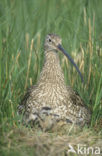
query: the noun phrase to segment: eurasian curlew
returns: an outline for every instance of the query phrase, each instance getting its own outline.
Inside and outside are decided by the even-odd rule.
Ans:
[[[80,97],[71,87],[67,86],[66,85],[64,81],[64,75],[61,68],[58,55],[57,52],[59,51],[63,52],[66,56],[72,63],[74,65],[80,76],[82,81],[83,81],[82,75],[81,74],[78,68],[72,59],[66,51],[62,48],[61,43],[61,38],[58,36],[54,34],[50,34],[46,37],[44,46],[45,50],[45,59],[43,68],[38,81],[36,85],[31,87],[27,92],[24,97],[19,106],[18,105],[18,110],[19,114],[23,113],[23,122],[27,124],[33,121],[33,123],[37,120],[41,119],[43,121],[45,114],[48,118],[48,116],[52,116],[52,119],[57,121],[62,120],[67,121],[65,122],[73,123],[79,125],[84,125],[89,123],[90,121],[91,116],[90,112],[86,106],[85,105],[83,101]]]

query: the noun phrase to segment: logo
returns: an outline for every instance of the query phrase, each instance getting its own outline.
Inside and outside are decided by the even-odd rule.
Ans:
[[[87,154],[97,155],[101,154],[101,150],[100,147],[89,147],[86,145],[81,144],[77,144],[75,147],[75,145],[73,146],[70,144],[68,144],[68,149],[67,153],[73,153],[83,155],[89,155]]]

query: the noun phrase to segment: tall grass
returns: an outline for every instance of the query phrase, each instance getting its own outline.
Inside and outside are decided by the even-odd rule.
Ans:
[[[65,57],[59,53],[62,68],[64,72],[66,84],[70,85],[79,92],[86,104],[92,111],[92,120],[91,125],[94,126],[98,119],[102,117],[102,1],[98,0],[98,2],[95,0],[68,0],[41,0],[43,1],[37,0],[5,0],[0,2],[0,123],[1,127],[7,130],[4,123],[15,124],[17,120],[16,109],[18,104],[26,89],[31,85],[36,83],[43,64],[44,58],[44,54],[43,45],[46,34],[51,33],[55,33],[61,36],[62,38],[64,48],[68,51],[78,65],[83,75],[84,79],[84,85],[82,84],[80,79],[78,75],[75,70]]]

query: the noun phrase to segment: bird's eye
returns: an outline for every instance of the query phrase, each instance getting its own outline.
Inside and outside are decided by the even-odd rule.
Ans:
[[[49,39],[49,42],[51,42],[51,39]]]

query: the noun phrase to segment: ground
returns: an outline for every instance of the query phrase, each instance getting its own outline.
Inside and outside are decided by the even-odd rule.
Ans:
[[[36,127],[32,128],[23,126],[21,125],[17,126],[16,124],[7,132],[3,132],[3,134],[0,140],[0,147],[1,155],[4,156],[17,156],[15,155],[24,156],[29,156],[27,155],[34,156],[34,155],[41,156],[55,156],[59,156],[84,155],[88,154],[88,155],[96,154],[100,156],[102,155],[102,131],[99,131],[99,129],[94,129],[86,127],[82,128],[77,128],[72,125],[68,125],[60,123],[52,128],[51,130],[43,132],[40,128]],[[74,152],[70,152],[71,148],[73,148]],[[10,128],[8,124],[7,128]],[[89,154],[88,153],[88,148],[89,150]]]

